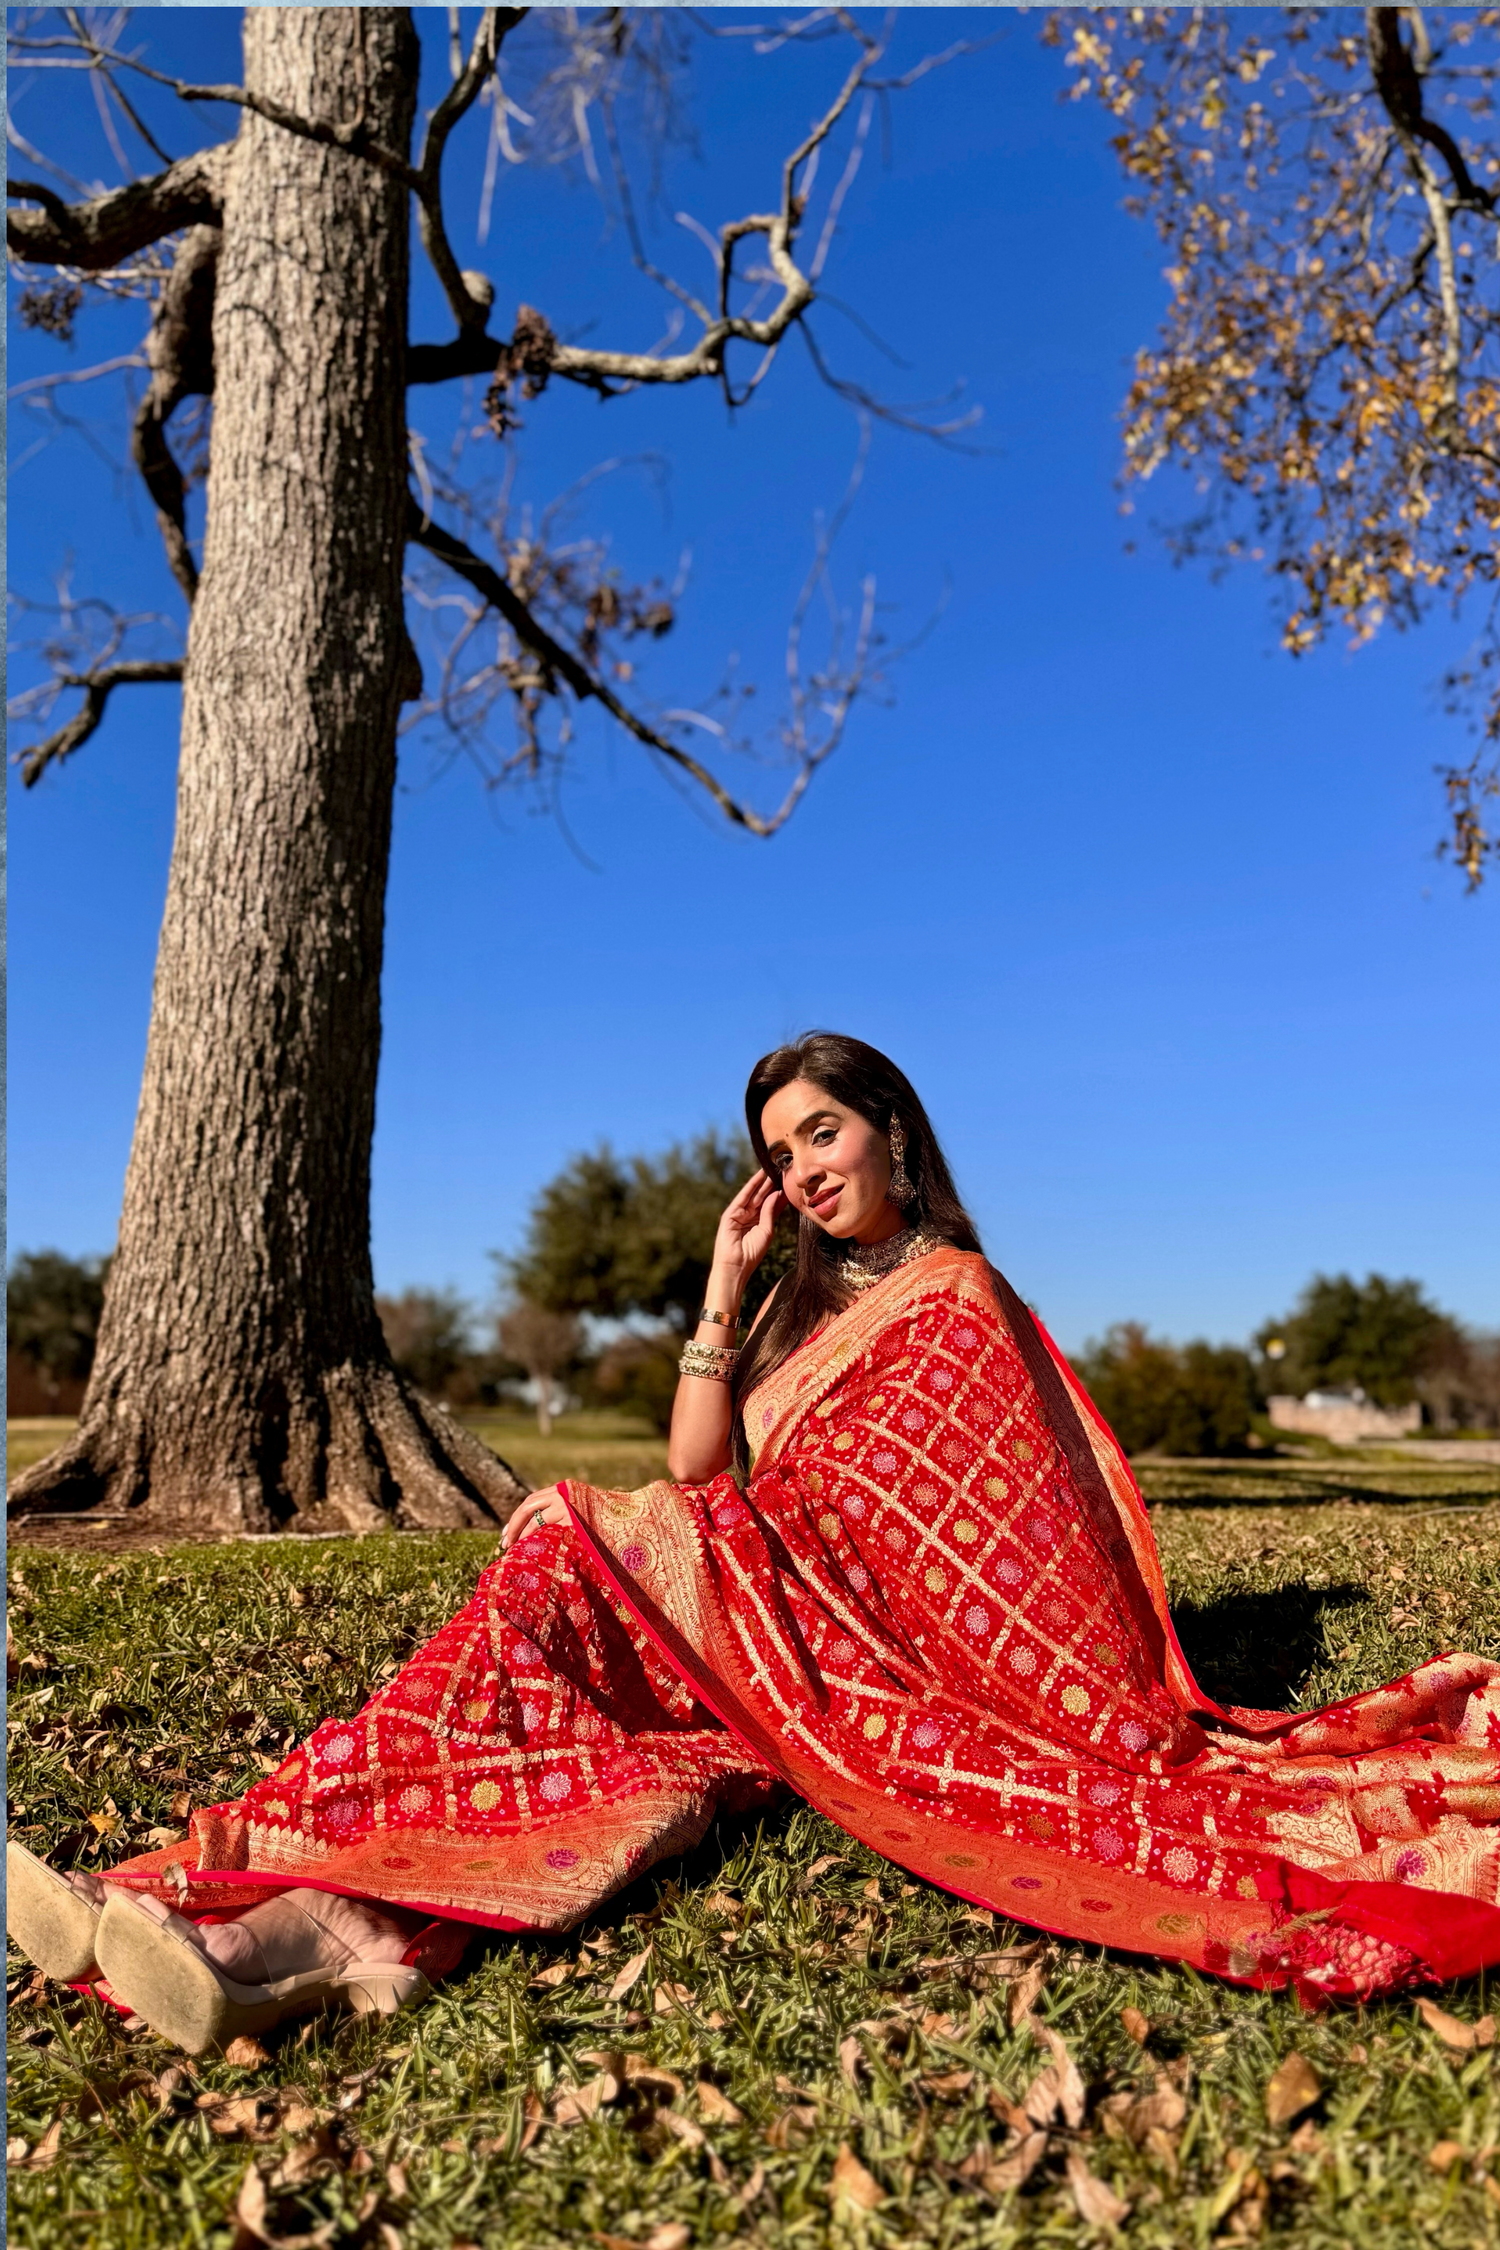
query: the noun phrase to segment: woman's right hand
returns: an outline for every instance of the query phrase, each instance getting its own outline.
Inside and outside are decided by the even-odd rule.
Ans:
[[[787,1205],[780,1187],[762,1169],[753,1176],[728,1205],[719,1220],[712,1263],[712,1279],[733,1291],[735,1305],[718,1307],[723,1310],[736,1310],[742,1291],[769,1248],[776,1223]]]

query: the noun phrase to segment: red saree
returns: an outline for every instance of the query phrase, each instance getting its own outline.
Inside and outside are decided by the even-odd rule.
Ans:
[[[632,1494],[568,1487],[573,1528],[534,1531],[484,1572],[470,1604],[350,1722],[328,1722],[240,1802],[195,1813],[187,1841],[112,1871],[195,1911],[232,1910],[291,1883],[338,1890],[505,1930],[567,1928],[649,1864],[698,1840],[717,1806],[749,1807],[788,1786],[873,1849],[946,1889],[1063,1936],[1179,1959],[1235,1980],[1352,1997],[1500,1963],[1500,1663],[1451,1654],[1384,1688],[1300,1717],[1218,1707],[1197,1688],[1177,1643],[1145,1510],[1120,1449],[1029,1312],[977,1256],[943,1248],[887,1276],[773,1374],[746,1404],[755,1468],[743,1494],[726,1474],[694,1490],[662,1482]]]

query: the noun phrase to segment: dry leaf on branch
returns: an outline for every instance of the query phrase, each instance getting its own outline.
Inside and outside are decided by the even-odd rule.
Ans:
[[[1067,2177],[1079,2215],[1087,2224],[1116,2226],[1129,2215],[1131,2205],[1117,2196],[1109,2186],[1094,2175],[1081,2153],[1075,2150],[1067,2158]]]
[[[885,2192],[873,2176],[855,2156],[847,2143],[840,2143],[827,2192],[836,2214],[869,2211],[878,2207],[885,2199]]]
[[[1428,1999],[1418,1998],[1415,2004],[1425,2023],[1443,2044],[1458,2052],[1494,2046],[1496,2037],[1496,2023],[1493,2015],[1487,2015],[1471,2025],[1445,2012]]]
[[[1279,2126],[1289,2123],[1319,2098],[1323,2090],[1321,2081],[1305,2057],[1293,2049],[1283,2060],[1268,2080],[1266,2090],[1266,2108],[1269,2124]]]

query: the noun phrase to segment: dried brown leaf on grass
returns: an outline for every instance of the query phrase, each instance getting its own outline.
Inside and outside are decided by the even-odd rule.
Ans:
[[[844,1864],[844,1855],[839,1853],[827,1853],[816,1858],[804,1875],[800,1887],[809,1889],[829,1868]]]
[[[224,2051],[224,2060],[232,2066],[246,2068],[254,2068],[271,2063],[271,2055],[258,2039],[250,2035],[241,2034],[232,2040]]]
[[[1494,2046],[1496,2039],[1496,2018],[1488,2014],[1473,2024],[1466,2023],[1441,2009],[1429,1999],[1418,1998],[1415,2004],[1427,2028],[1435,2034],[1443,2044],[1459,2052]]]
[[[652,1948],[648,1947],[633,1956],[623,1965],[610,1986],[607,1997],[611,2001],[616,2001],[624,1997],[635,1987],[651,1956]]]
[[[26,2170],[45,2170],[57,2159],[64,2121],[59,2117],[51,2121],[35,2146],[29,2150],[24,2138],[7,2141],[7,2165]]]
[[[1154,2091],[1144,2094],[1119,2093],[1108,2097],[1100,2104],[1100,2114],[1107,2131],[1121,2133],[1137,2146],[1144,2145],[1152,2131],[1174,2134],[1186,2120],[1187,2106],[1182,2094],[1162,2070],[1157,2072]]]
[[[1059,2108],[1067,2125],[1076,2129],[1083,2124],[1087,2089],[1062,2037],[1034,2016],[1027,2019],[1031,2033],[1047,2048],[1052,2061],[1032,2082],[1023,2098],[1022,2106],[1038,2125],[1048,2123]]]
[[[979,2175],[979,2182],[990,2194],[999,2195],[1023,2185],[1045,2153],[1049,2136],[1045,2130],[1032,2130],[1021,2135],[1013,2147],[1004,2152],[998,2161],[987,2166]]]
[[[840,2041],[837,2052],[841,2074],[850,2086],[857,2087],[862,2074],[868,2074],[868,2065],[858,2033],[850,2033]]]
[[[1149,2036],[1152,2027],[1148,2018],[1137,2009],[1129,2005],[1121,2007],[1120,2018],[1123,2027],[1127,2033],[1137,2044],[1144,2045]]]
[[[266,2244],[273,2250],[318,2250],[332,2238],[338,2222],[330,2220],[312,2232],[281,2234],[272,2231],[269,2217],[270,2201],[266,2185],[252,2160],[243,2178],[235,2205],[236,2230],[230,2250],[249,2250],[253,2244]]]
[[[974,2070],[968,2069],[938,2074],[925,2075],[917,2081],[923,2091],[940,2100],[957,2100],[972,2087],[976,2074]]]
[[[1067,2157],[1068,2182],[1080,2217],[1090,2225],[1117,2226],[1129,2215],[1131,2205],[1117,2196],[1109,2186],[1094,2175],[1080,2151],[1074,2150]]]
[[[797,2147],[810,2136],[818,2122],[818,2109],[810,2104],[792,2105],[776,2117],[766,2129],[765,2140],[770,2147],[784,2151]]]
[[[574,1975],[574,1965],[569,1962],[557,1962],[533,1974],[529,1981],[532,1988],[555,1989]]]
[[[827,2192],[835,2213],[843,2215],[874,2210],[885,2200],[885,2192],[845,2142],[840,2144]]]
[[[743,2122],[743,2114],[721,2089],[708,2080],[701,2080],[696,2084],[695,2093],[700,2115],[710,2122],[733,2125]]]
[[[1446,2173],[1465,2153],[1461,2144],[1450,2139],[1442,2139],[1435,2143],[1429,2153],[1427,2161],[1433,2169]]]
[[[1009,2028],[1014,2029],[1031,2013],[1044,1986],[1052,1961],[1051,1951],[1047,1950],[1040,1954],[1026,1966],[1021,1975],[1010,1987],[1007,1999],[1006,2014]]]
[[[1312,2066],[1300,2052],[1292,2050],[1269,2077],[1266,2088],[1266,2110],[1269,2123],[1274,2127],[1287,2124],[1318,2099],[1323,2091],[1322,2083]]]

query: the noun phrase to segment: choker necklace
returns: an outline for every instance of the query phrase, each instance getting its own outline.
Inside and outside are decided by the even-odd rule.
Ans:
[[[852,1244],[844,1251],[841,1261],[842,1278],[858,1293],[906,1264],[940,1246],[941,1237],[918,1226],[905,1228],[873,1245]]]

